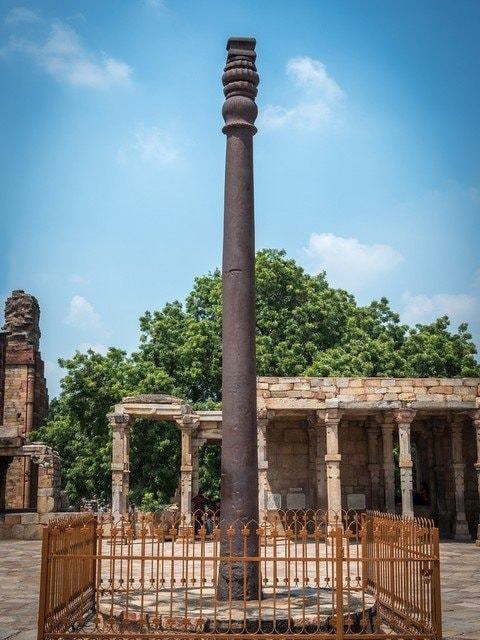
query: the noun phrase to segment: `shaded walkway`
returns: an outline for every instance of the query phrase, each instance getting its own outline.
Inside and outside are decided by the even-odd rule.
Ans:
[[[0,640],[36,640],[36,623],[37,615],[41,543],[37,541],[0,541]],[[480,548],[470,543],[442,542],[441,549],[442,601],[444,637],[466,640],[480,640],[480,592],[479,588],[480,564]]]

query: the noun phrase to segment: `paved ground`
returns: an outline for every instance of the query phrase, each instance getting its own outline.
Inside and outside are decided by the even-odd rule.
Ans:
[[[40,558],[40,542],[14,541],[0,541],[0,640],[36,640],[36,625],[38,601]],[[468,543],[445,542],[441,544],[442,599],[444,637],[449,639],[480,640],[480,548]]]

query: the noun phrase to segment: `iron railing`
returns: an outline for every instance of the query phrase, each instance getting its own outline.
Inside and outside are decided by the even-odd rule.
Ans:
[[[54,521],[44,531],[38,640],[69,639],[155,638],[232,639],[247,635],[310,637],[320,640],[335,637],[339,640],[357,635],[370,640],[379,639],[387,634],[404,639],[441,639],[441,628],[438,532],[430,521],[399,518],[385,514],[345,512],[335,518],[323,511],[280,512],[259,523],[234,523],[226,528],[214,518],[208,523],[206,515],[197,527],[186,518],[167,513],[156,517],[152,514],[141,515],[135,523],[126,518],[115,522],[110,514]],[[216,583],[220,566],[229,568],[231,562],[254,565],[263,596],[257,600],[216,600]],[[244,541],[244,555],[233,558],[220,551],[220,536],[229,542],[239,535]],[[259,536],[259,556],[251,557],[246,554],[248,536]]]

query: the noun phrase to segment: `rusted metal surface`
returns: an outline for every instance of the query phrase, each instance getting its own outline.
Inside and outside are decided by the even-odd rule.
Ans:
[[[251,38],[230,38],[227,45],[228,56],[222,79],[226,99],[221,112],[226,123],[222,130],[227,135],[226,150],[222,291],[222,427],[221,501],[225,522],[239,521],[246,523],[258,517],[258,500],[256,412],[255,305],[255,255],[254,232],[253,157],[253,136],[256,131],[254,124],[257,114],[255,99],[259,80],[255,65],[255,40]],[[260,587],[255,565],[221,561],[219,566],[218,599],[255,599],[259,597]],[[258,542],[256,536],[230,538],[224,529],[221,538],[221,555],[230,557],[243,555],[246,547],[247,555],[258,556]]]
[[[341,640],[359,635],[368,640],[378,640],[386,635],[396,638],[441,640],[438,544],[438,533],[430,521],[404,520],[375,513],[360,516],[352,512],[340,513],[335,523],[328,522],[326,512],[282,512],[251,527],[237,522],[225,528],[229,540],[243,539],[243,552],[234,558],[222,555],[219,523],[214,521],[212,530],[205,516],[196,535],[185,519],[170,513],[162,517],[142,516],[135,524],[125,519],[115,522],[111,516],[88,516],[89,520],[68,526],[51,525],[46,531],[46,540],[55,540],[44,547],[39,639],[186,638],[240,639],[246,635],[259,634],[267,638],[312,636],[319,640],[335,637]],[[221,601],[216,598],[218,567],[223,562],[227,566],[234,562],[252,565],[262,586],[262,599],[254,600],[233,598],[233,594]],[[254,535],[260,552],[254,557],[247,554],[248,538]],[[96,538],[96,549],[82,538],[90,541],[93,530]]]
[[[441,639],[441,603],[439,557],[439,533],[430,520],[422,518],[414,519],[404,519],[400,516],[373,512],[364,519],[364,532],[366,564],[366,590],[376,594],[376,605],[380,616],[390,628],[417,630],[434,629],[437,637]]]
[[[51,634],[74,626],[77,621],[83,621],[88,613],[94,610],[95,604],[96,582],[97,520],[89,514],[73,516],[50,521],[49,525],[44,529],[42,547],[42,564],[40,586],[38,640],[50,637],[63,637]]]

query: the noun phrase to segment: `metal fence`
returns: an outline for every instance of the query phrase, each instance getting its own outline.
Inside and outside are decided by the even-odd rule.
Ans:
[[[214,518],[195,523],[171,513],[142,515],[136,522],[123,519],[115,523],[110,515],[91,516],[53,521],[44,531],[38,640],[68,639],[173,638],[239,638],[246,635],[282,636],[344,639],[358,635],[373,640],[388,635],[404,639],[441,639],[441,623],[438,530],[427,520],[407,520],[385,514],[344,512],[335,518],[323,511],[280,512],[260,523],[234,523],[226,528]],[[216,600],[216,585],[220,564],[228,565],[233,559],[220,553],[220,535],[232,540],[240,535],[246,551],[248,536],[258,536],[259,556],[235,556],[234,562],[254,565],[263,596],[257,600]]]

